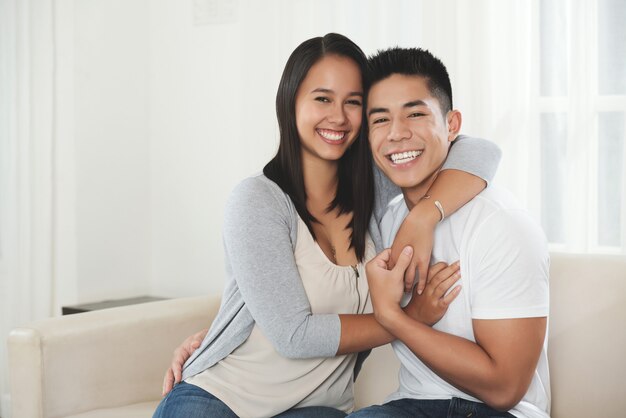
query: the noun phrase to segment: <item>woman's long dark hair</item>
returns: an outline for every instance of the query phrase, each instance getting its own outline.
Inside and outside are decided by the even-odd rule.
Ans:
[[[306,195],[302,165],[300,140],[295,119],[295,105],[297,90],[312,66],[325,56],[330,54],[350,58],[359,66],[364,84],[367,64],[366,56],[358,46],[345,36],[333,33],[329,33],[323,37],[312,38],[299,45],[289,57],[280,81],[276,98],[276,108],[280,134],[280,144],[276,155],[264,168],[263,173],[278,185],[292,200],[298,213],[315,239],[312,223],[317,221],[308,210],[306,204]],[[374,182],[371,161],[372,160],[366,134],[367,127],[365,115],[365,106],[363,106],[363,115],[360,133],[355,141],[339,160],[337,193],[328,210],[339,208],[340,214],[352,212],[352,219],[346,227],[352,230],[350,247],[354,248],[358,260],[362,261],[365,253],[365,238],[373,208],[374,192]]]

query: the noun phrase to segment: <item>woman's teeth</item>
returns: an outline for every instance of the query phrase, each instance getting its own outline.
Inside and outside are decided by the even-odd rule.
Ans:
[[[390,155],[390,158],[394,164],[401,164],[406,163],[413,160],[422,154],[422,150],[418,151],[410,151],[399,153],[395,153]]]
[[[342,131],[326,130],[322,129],[318,129],[317,132],[324,138],[331,141],[339,141],[343,139],[346,133],[346,132]]]

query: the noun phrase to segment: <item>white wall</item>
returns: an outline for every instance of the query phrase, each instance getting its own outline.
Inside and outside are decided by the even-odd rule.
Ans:
[[[454,36],[443,35],[456,29],[429,22],[420,26],[422,13],[445,16],[443,6],[407,0],[388,1],[278,0],[60,0],[53,2],[54,32],[53,183],[54,313],[65,304],[149,294],[171,297],[218,291],[223,286],[222,271],[221,224],[224,204],[230,190],[242,178],[260,170],[278,146],[273,97],[285,62],[292,49],[305,39],[332,31],[347,34],[368,53],[393,45],[430,47],[448,63],[453,79],[461,79],[474,60],[473,54],[459,60],[454,50],[457,41],[461,44],[473,27],[459,28]],[[228,16],[216,23],[201,20],[204,5],[231,6]],[[464,131],[472,133],[471,117]],[[457,98],[463,104],[463,89]],[[475,131],[489,136],[491,132]]]
[[[54,124],[53,179],[54,313],[63,305],[148,294],[172,297],[219,291],[223,285],[221,226],[225,201],[231,188],[244,177],[262,169],[278,145],[274,104],[276,87],[288,55],[302,40],[336,30],[349,36],[370,53],[394,42],[414,45],[419,30],[401,31],[391,19],[384,1],[367,1],[368,10],[379,10],[380,21],[366,24],[361,2],[271,0],[263,2],[248,0],[220,0],[212,4],[233,6],[226,19],[207,22],[202,8],[212,2],[201,0],[59,0],[54,3]],[[404,27],[410,27],[420,9],[416,2],[400,1],[407,13]]]
[[[194,1],[163,0],[150,3],[150,112],[152,247],[151,293],[159,295],[180,296],[221,290],[223,258],[221,242],[221,224],[224,204],[230,190],[242,178],[260,170],[275,152],[278,140],[274,101],[283,66],[292,50],[305,39],[334,31],[348,35],[370,53],[387,45],[390,39],[410,44],[414,41],[398,36],[397,26],[364,21],[358,1],[336,2],[330,0],[311,2],[284,0],[264,1],[240,0],[234,16],[225,23],[211,24],[195,24]],[[407,12],[407,23],[412,19],[411,12],[420,12],[414,2],[402,2]],[[369,7],[379,9],[385,17],[384,1],[369,1]],[[217,6],[232,2],[218,1]]]
[[[75,300],[60,301],[66,303],[90,301],[145,293],[149,291],[150,263],[150,143],[148,133],[148,47],[149,42],[147,0],[117,1],[83,0],[59,2],[57,26],[59,52],[57,72],[61,85],[70,88],[71,98],[61,89],[57,110],[60,120],[70,122],[60,127],[57,137],[60,147],[56,158],[73,166],[71,171],[59,164],[58,184],[62,191],[57,202],[59,206],[72,206],[66,217],[64,210],[58,210],[58,221],[67,226],[74,240],[60,233],[56,236],[60,251],[60,261],[70,272],[58,271],[58,280],[76,286]],[[69,245],[76,253],[69,253],[65,245]],[[63,254],[74,263],[64,262]]]
[[[451,44],[439,42],[450,28],[418,26],[423,12],[445,14],[443,10],[431,10],[435,6],[407,0],[390,3],[382,0],[357,1],[251,0],[58,0],[54,3],[54,77],[53,224],[55,311],[64,304],[149,294],[173,297],[221,290],[222,284],[221,222],[224,204],[230,190],[242,178],[261,169],[274,152],[278,141],[273,100],[283,66],[291,50],[305,39],[332,31],[347,34],[369,54],[393,44],[430,47],[448,63],[454,80],[473,59],[458,63]],[[233,6],[229,15],[217,23],[202,21],[202,5]],[[460,31],[446,42],[463,37]]]

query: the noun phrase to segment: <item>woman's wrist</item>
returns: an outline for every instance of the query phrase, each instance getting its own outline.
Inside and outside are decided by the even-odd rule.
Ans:
[[[432,227],[433,230],[438,223],[442,220],[441,211],[437,206],[432,198],[422,198],[411,211],[411,216],[413,217],[414,221],[419,222]]]

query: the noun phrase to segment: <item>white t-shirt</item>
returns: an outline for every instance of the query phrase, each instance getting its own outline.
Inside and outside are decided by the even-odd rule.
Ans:
[[[501,319],[549,316],[549,258],[546,239],[542,231],[525,211],[521,209],[511,194],[495,186],[490,186],[469,203],[439,224],[436,228],[431,263],[442,262],[451,263],[460,259],[462,291],[450,306],[446,314],[433,328],[437,330],[462,337],[475,342],[472,324],[472,319]],[[479,400],[459,390],[442,379],[418,359],[403,342],[395,341],[392,346],[401,363],[398,390],[389,397],[387,401],[404,398],[427,399],[446,399],[457,397],[475,401]],[[532,418],[549,417],[550,405],[550,389],[547,356],[547,336],[530,386],[522,401],[508,412],[517,417]],[[390,203],[381,223],[384,245],[389,248],[408,210],[401,195]]]

